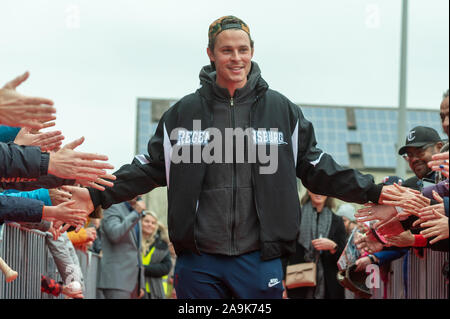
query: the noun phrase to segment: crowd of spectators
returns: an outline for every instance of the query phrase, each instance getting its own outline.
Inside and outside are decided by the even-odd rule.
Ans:
[[[30,76],[27,72],[4,85],[0,90],[0,175],[2,192],[0,196],[0,224],[17,222],[23,227],[40,230],[46,233],[46,242],[63,281],[62,283],[55,283],[53,279],[42,274],[42,290],[55,295],[62,293],[69,297],[82,298],[84,283],[78,259],[69,236],[79,245],[75,237],[81,237],[90,230],[81,230],[87,221],[88,215],[87,211],[73,207],[74,201],[71,200],[71,194],[61,189],[63,185],[79,185],[95,187],[101,190],[106,186],[112,186],[113,175],[108,174],[106,170],[114,167],[106,162],[109,158],[104,155],[74,151],[85,141],[83,137],[62,146],[64,137],[60,131],[42,132],[41,130],[54,126],[56,121],[54,102],[46,98],[24,96],[16,90]],[[8,250],[21,248],[8,246]]]
[[[117,250],[117,241],[113,242],[111,247],[110,239],[120,236],[114,220],[113,208],[105,211],[105,219],[101,209],[91,212],[73,207],[72,195],[63,185],[88,186],[103,190],[105,186],[111,187],[116,177],[106,172],[114,167],[107,163],[108,156],[78,152],[74,149],[84,142],[84,137],[62,146],[64,138],[60,130],[45,132],[41,130],[55,126],[56,109],[52,100],[44,98],[24,96],[17,91],[18,86],[28,79],[30,73],[26,72],[3,86],[0,90],[0,149],[1,162],[0,225],[15,223],[22,228],[31,229],[45,234],[45,242],[53,258],[62,281],[57,281],[46,274],[41,274],[41,291],[56,296],[62,294],[69,298],[83,298],[86,287],[76,250],[83,252],[92,251],[107,260],[111,259],[112,250]],[[139,226],[136,240],[142,239],[142,252],[140,243],[135,242],[140,266],[144,263],[147,284],[141,287],[145,293],[146,298],[165,298],[170,285],[167,275],[173,268],[167,231],[161,223],[154,224],[155,215],[150,212],[134,219],[134,224]],[[146,205],[137,207],[135,200],[131,205],[126,201],[126,215],[136,209],[142,213]],[[117,297],[111,289],[98,289],[100,298]],[[111,281],[113,271],[105,266],[99,277]],[[123,289],[124,272],[119,268],[118,274],[119,288]],[[120,260],[128,261],[123,250],[115,263],[120,267]],[[10,276],[6,278],[9,283],[22,274],[15,272],[14,278]],[[21,249],[4,242],[8,249]],[[107,282],[105,287],[113,287],[115,282]],[[102,248],[102,235],[106,246],[106,250]],[[144,227],[140,235],[142,217]],[[161,261],[165,267],[159,268]]]
[[[17,91],[18,86],[30,76],[28,71],[0,88],[0,175],[2,192],[0,196],[0,223],[17,223],[26,228],[39,230],[46,234],[46,242],[63,281],[58,283],[42,274],[42,291],[56,295],[61,293],[72,298],[83,298],[85,284],[75,249],[98,253],[102,258],[99,274],[99,298],[151,298],[155,299],[173,297],[171,285],[176,256],[171,245],[166,227],[159,222],[155,214],[147,210],[139,198],[112,206],[104,211],[97,209],[93,213],[73,206],[72,189],[63,185],[95,188],[101,191],[112,186],[116,176],[106,173],[113,168],[105,155],[78,152],[74,149],[84,142],[84,137],[63,145],[64,137],[60,131],[42,132],[54,125],[56,109],[52,100],[45,98],[24,96]],[[425,249],[448,252],[449,223],[448,219],[449,205],[449,143],[441,139],[435,128],[417,126],[409,131],[404,145],[398,152],[408,163],[415,176],[411,178],[388,176],[378,183],[387,187],[378,203],[370,203],[355,211],[355,205],[344,203],[335,212],[333,198],[316,194],[309,190],[301,201],[302,211],[296,252],[286,260],[284,265],[315,260],[317,267],[317,283],[315,287],[286,289],[284,296],[288,298],[344,298],[344,285],[339,285],[337,261],[343,252],[349,237],[354,233],[354,242],[360,253],[352,269],[356,272],[365,272],[368,266],[374,264],[383,267],[413,250],[419,255]],[[440,109],[443,131],[449,135],[449,91],[444,94]],[[128,275],[137,281],[126,279]],[[448,264],[446,276],[448,281]]]
[[[449,251],[449,223],[448,219],[449,205],[449,193],[448,170],[449,164],[448,141],[442,140],[435,128],[418,126],[411,129],[406,137],[405,145],[399,149],[398,154],[406,160],[415,176],[407,179],[396,176],[387,176],[378,183],[389,187],[383,200],[378,203],[369,203],[357,210],[355,205],[343,203],[333,215],[340,216],[341,230],[340,235],[345,235],[344,239],[334,238],[326,248],[315,246],[316,242],[323,239],[319,229],[321,224],[326,238],[333,227],[323,225],[339,225],[333,216],[333,223],[325,218],[327,210],[332,209],[331,198],[314,194],[308,190],[302,201],[302,212],[299,237],[295,254],[289,258],[287,265],[313,261],[318,265],[316,270],[317,282],[314,287],[286,288],[286,298],[306,298],[319,299],[344,298],[344,292],[337,289],[335,283],[341,282],[340,288],[346,287],[345,298],[366,298],[372,296],[364,281],[370,272],[367,266],[376,264],[379,268],[381,280],[387,283],[389,279],[390,263],[413,251],[418,256],[425,258],[424,248],[444,252]],[[344,277],[339,278],[336,263],[346,245],[346,241],[355,230],[355,236],[350,238],[359,250],[354,265],[348,265],[350,271],[346,274],[361,273],[353,276],[358,278],[348,286]],[[448,138],[449,132],[449,90],[444,93],[440,109],[442,128]],[[442,265],[434,265],[441,268],[445,279],[448,283],[448,261]],[[322,269],[327,264],[335,269]],[[409,259],[405,258],[404,263]]]

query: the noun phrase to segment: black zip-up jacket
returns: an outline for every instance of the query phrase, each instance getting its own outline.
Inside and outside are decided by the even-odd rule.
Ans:
[[[281,94],[268,88],[267,83],[258,74],[249,116],[250,127],[257,131],[277,128],[278,143],[268,138],[260,140],[257,134],[257,142],[275,143],[277,150],[277,170],[272,174],[261,174],[260,169],[268,166],[258,155],[256,163],[251,163],[251,181],[252,195],[259,225],[259,246],[262,260],[273,259],[294,252],[299,227],[300,211],[296,177],[300,178],[305,187],[315,193],[339,198],[348,202],[364,203],[369,201],[378,202],[382,186],[375,185],[371,175],[364,175],[355,170],[343,168],[334,161],[331,156],[316,147],[316,141],[312,124],[304,118],[300,108]],[[183,151],[191,151],[191,160],[195,160],[193,153],[197,149],[204,150],[210,143],[202,134],[214,124],[214,113],[211,106],[215,97],[211,86],[203,81],[203,86],[194,93],[183,98],[162,115],[155,134],[148,143],[148,155],[137,155],[131,164],[124,165],[114,174],[117,178],[113,187],[101,192],[90,188],[89,192],[95,208],[100,204],[104,209],[115,203],[131,199],[140,194],[144,194],[159,186],[168,186],[168,220],[169,234],[177,254],[186,250],[200,254],[197,233],[199,200],[203,190],[209,164],[202,159],[185,163],[174,159],[180,152],[180,143]],[[253,61],[252,72],[258,68]],[[191,133],[191,138],[184,138]],[[184,131],[184,135],[178,132]]]
[[[249,151],[245,146],[237,149],[238,137],[234,140],[230,139],[229,147],[222,142],[222,158],[230,157],[228,162],[223,161],[219,163],[213,162],[206,166],[206,170],[198,203],[197,216],[195,226],[195,236],[200,252],[235,256],[254,251],[259,249],[260,227],[254,200],[254,195],[252,183],[252,167],[248,159]],[[256,100],[257,87],[260,79],[260,69],[254,64],[245,87],[236,90],[232,99],[227,89],[221,88],[216,84],[216,72],[210,67],[204,67],[200,73],[200,78],[203,88],[200,92],[205,98],[212,115],[210,126],[218,130],[224,138],[228,129],[238,129],[243,131],[251,127],[251,109]],[[231,154],[225,154],[229,149],[236,150]],[[242,160],[237,159],[242,154]],[[203,159],[208,161],[208,157]]]

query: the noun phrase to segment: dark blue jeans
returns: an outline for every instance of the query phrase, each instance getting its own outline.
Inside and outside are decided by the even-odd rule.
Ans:
[[[255,299],[281,299],[283,290],[282,282],[283,278],[283,273],[280,259],[275,259],[268,261],[261,261],[259,251],[237,256],[230,256],[205,254],[199,255],[191,253],[183,253],[177,257],[175,272],[174,285],[176,290],[177,298],[182,299],[228,299],[232,298]]]

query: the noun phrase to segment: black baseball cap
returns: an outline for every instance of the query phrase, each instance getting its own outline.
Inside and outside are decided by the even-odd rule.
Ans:
[[[428,144],[433,143],[441,142],[442,140],[439,135],[437,131],[432,128],[428,127],[421,126],[417,126],[410,130],[406,138],[405,145],[399,149],[398,155],[403,155],[406,151],[406,147],[418,147],[416,148],[422,147]]]

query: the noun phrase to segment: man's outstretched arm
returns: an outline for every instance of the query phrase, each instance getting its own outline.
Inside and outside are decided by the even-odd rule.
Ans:
[[[79,208],[84,209],[91,212],[99,206],[105,209],[109,208],[111,205],[130,200],[139,195],[147,193],[157,187],[167,185],[166,176],[164,149],[164,127],[165,113],[160,121],[155,134],[149,142],[148,147],[149,155],[137,155],[130,164],[123,165],[120,169],[113,174],[116,178],[113,186],[102,191],[91,187],[87,188],[67,187],[63,189],[72,193],[72,199],[76,200]]]
[[[297,176],[301,179],[303,184],[311,191],[315,193],[338,198],[347,202],[354,202],[362,204],[370,201],[374,203],[378,203],[382,192],[382,186],[375,184],[372,175],[365,175],[354,169],[342,167],[328,154],[316,147],[316,141],[313,124],[305,119],[300,109],[298,109],[299,114],[298,127],[298,150],[296,166]]]

